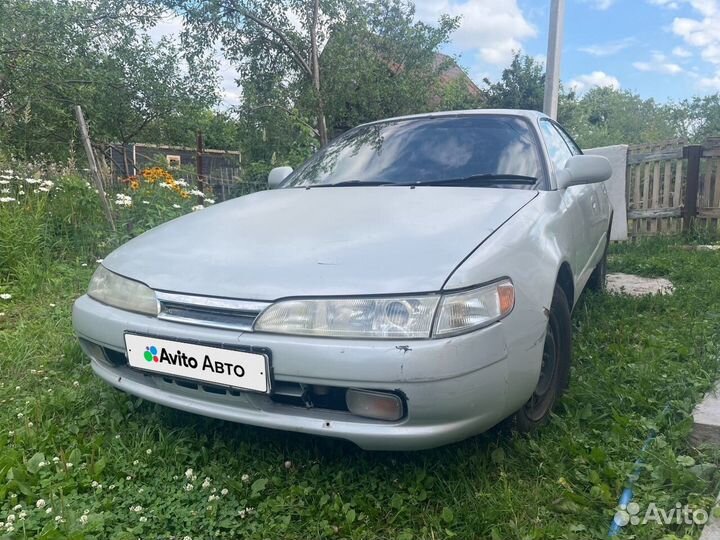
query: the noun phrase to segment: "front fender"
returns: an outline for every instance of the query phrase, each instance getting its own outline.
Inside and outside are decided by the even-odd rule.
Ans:
[[[512,412],[521,406],[529,397],[535,387],[538,378],[547,323],[547,315],[551,306],[554,288],[562,264],[567,262],[572,272],[573,231],[559,192],[555,191],[542,192],[473,251],[454,271],[444,285],[444,289],[458,289],[488,282],[503,276],[511,277],[517,294],[514,310],[502,321],[506,333],[509,356],[508,387],[514,393],[510,397]],[[580,292],[575,290],[574,297],[567,299],[573,303]]]

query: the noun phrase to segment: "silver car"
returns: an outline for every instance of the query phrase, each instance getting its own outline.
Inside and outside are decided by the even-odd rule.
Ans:
[[[73,311],[74,328],[97,376],[121,390],[170,407],[240,423],[347,439],[366,449],[410,450],[439,446],[477,434],[512,416],[518,430],[529,431],[544,423],[568,382],[571,359],[571,310],[585,286],[603,289],[612,212],[604,183],[612,173],[606,158],[585,155],[557,123],[540,113],[515,110],[486,110],[428,114],[384,120],[356,127],[324,147],[293,173],[287,166],[270,172],[270,190],[238,198],[166,223],[125,244],[104,259]]]

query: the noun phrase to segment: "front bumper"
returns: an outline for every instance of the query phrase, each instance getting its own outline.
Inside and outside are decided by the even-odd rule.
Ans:
[[[508,359],[509,352],[502,322],[469,334],[444,339],[377,341],[298,337],[216,329],[169,322],[112,308],[83,295],[73,306],[73,325],[96,374],[117,388],[150,401],[198,414],[258,426],[347,439],[366,449],[381,450],[405,450],[429,448],[460,440],[488,429],[516,409],[516,404],[530,395],[524,385],[511,384]],[[271,396],[242,392],[219,394],[173,384],[159,376],[142,373],[125,365],[110,365],[92,344],[124,354],[124,332],[231,346],[265,347],[271,350],[273,372],[271,384],[291,383],[396,391],[405,397],[406,415],[400,421],[390,422],[363,418],[345,411],[294,406],[274,401]],[[533,379],[534,366],[529,365],[529,379]]]

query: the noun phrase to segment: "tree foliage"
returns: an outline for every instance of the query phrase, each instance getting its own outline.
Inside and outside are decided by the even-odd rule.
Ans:
[[[200,62],[190,65],[185,63],[178,47],[166,39],[155,43],[143,31],[158,15],[156,10],[144,8],[140,10],[135,2],[115,0],[90,3],[71,0],[6,0],[0,3],[0,104],[0,143],[22,155],[46,154],[61,156],[66,154],[76,133],[73,106],[79,103],[85,111],[95,138],[126,143],[142,134],[157,141],[169,142],[163,125],[178,117],[205,110],[216,101],[216,83],[212,74],[212,63]]]

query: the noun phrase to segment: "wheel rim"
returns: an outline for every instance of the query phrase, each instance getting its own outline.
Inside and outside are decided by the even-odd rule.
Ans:
[[[530,399],[525,406],[525,410],[528,417],[533,421],[539,421],[545,416],[551,407],[554,401],[556,390],[556,382],[559,363],[559,351],[555,328],[551,321],[549,321],[544,346],[540,374],[538,382],[534,391]]]

